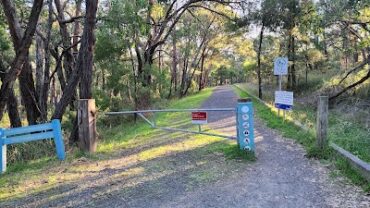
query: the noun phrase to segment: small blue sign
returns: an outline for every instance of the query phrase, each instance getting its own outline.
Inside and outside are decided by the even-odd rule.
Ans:
[[[291,105],[287,105],[283,104],[275,103],[275,107],[279,109],[286,110],[292,110],[292,106]]]
[[[242,100],[238,101],[237,108],[237,117],[236,115],[237,123],[237,134],[238,144],[241,150],[255,151],[254,134],[253,112],[253,105],[251,101],[247,101],[240,99]]]

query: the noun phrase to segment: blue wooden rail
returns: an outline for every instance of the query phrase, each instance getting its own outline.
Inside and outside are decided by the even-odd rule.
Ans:
[[[65,159],[65,151],[62,134],[60,121],[56,119],[51,122],[52,123],[48,123],[37,125],[8,129],[4,129],[0,128],[0,172],[3,173],[6,171],[7,155],[7,145],[12,144],[22,143],[40,140],[53,138],[55,143],[57,155],[58,159],[63,160]]]

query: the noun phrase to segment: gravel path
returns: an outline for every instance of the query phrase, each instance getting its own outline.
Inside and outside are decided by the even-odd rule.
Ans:
[[[115,156],[106,160],[92,161],[75,161],[65,167],[50,170],[49,173],[56,176],[52,178],[58,184],[40,190],[31,192],[24,197],[0,202],[0,207],[151,207],[244,207],[275,207],[293,208],[315,207],[370,207],[370,198],[358,188],[349,184],[346,179],[339,177],[329,177],[330,172],[329,168],[315,160],[307,159],[303,148],[291,140],[283,138],[276,132],[266,127],[263,123],[256,119],[255,129],[257,156],[257,161],[253,163],[225,159],[222,153],[215,151],[212,145],[231,145],[222,139],[206,138],[206,142],[199,138],[184,134],[170,134],[159,131],[151,132],[153,139],[134,149],[124,149]],[[202,108],[229,107],[235,107],[237,97],[230,86],[223,86],[215,89],[212,96],[203,104]],[[235,118],[232,112],[210,114],[209,121],[209,126],[225,134],[233,135],[235,131]],[[51,182],[45,179],[32,183],[43,184]],[[26,187],[34,184],[25,184]]]
[[[174,199],[169,204],[163,204],[163,207],[263,207],[301,208],[306,207],[357,207],[370,208],[370,197],[365,195],[359,188],[349,185],[344,178],[331,178],[329,169],[315,160],[307,159],[303,148],[291,140],[283,138],[277,133],[266,127],[256,118],[255,132],[256,140],[257,162],[247,168],[243,171],[224,181],[219,181],[213,184]],[[224,86],[216,89],[211,97],[204,103],[203,107],[234,107],[237,99],[237,97],[230,86]],[[225,120],[227,123],[235,121],[234,117],[227,113],[216,115],[210,118],[213,126],[220,127]]]

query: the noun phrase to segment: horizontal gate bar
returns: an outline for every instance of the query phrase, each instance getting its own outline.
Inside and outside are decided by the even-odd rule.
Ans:
[[[232,136],[223,135],[210,133],[204,132],[194,131],[182,129],[173,128],[165,127],[156,127],[156,128],[169,131],[177,131],[196,134],[201,134],[206,135],[219,137],[223,138],[232,139],[237,139],[236,137]]]
[[[109,112],[105,114],[108,115],[117,115],[128,114],[143,113],[147,113],[164,112],[197,112],[204,111],[209,112],[226,111],[236,111],[236,109],[234,108],[213,108],[211,109],[173,109],[155,110],[148,110],[130,111],[113,112]]]

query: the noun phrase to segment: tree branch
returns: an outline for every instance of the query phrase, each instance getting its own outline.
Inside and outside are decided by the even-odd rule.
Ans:
[[[352,69],[346,73],[346,74],[341,80],[338,84],[339,85],[351,74],[356,71],[364,67],[368,62],[368,60],[365,60],[357,66]]]
[[[70,19],[66,20],[60,20],[59,23],[62,24],[72,23],[77,20],[85,18],[85,17],[86,16],[83,15],[79,16],[71,17]]]
[[[235,21],[236,20],[230,17],[226,14],[223,13],[210,8],[206,7],[202,5],[192,5],[188,7],[191,8],[200,8],[210,11],[212,13],[214,13],[222,17],[226,18],[231,21]]]
[[[333,101],[334,100],[341,95],[347,91],[361,84],[370,78],[370,68],[368,72],[363,78],[362,78],[358,81],[348,86],[342,90],[338,93],[333,96],[332,95],[329,99],[329,101]]]

